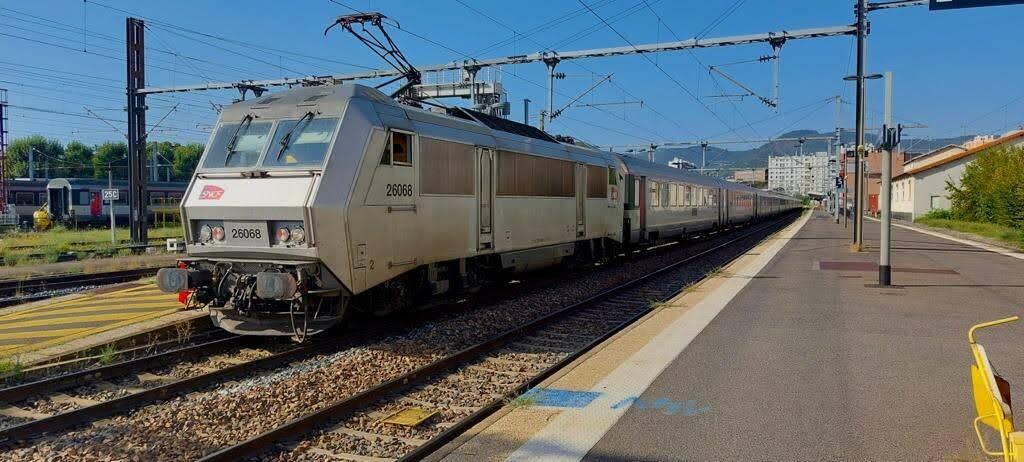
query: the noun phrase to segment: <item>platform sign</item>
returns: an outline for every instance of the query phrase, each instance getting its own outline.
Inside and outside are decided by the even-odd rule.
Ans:
[[[102,189],[102,199],[105,201],[115,201],[119,200],[119,189]]]
[[[929,0],[929,10],[943,10],[969,8],[997,6],[1003,6],[1019,4],[1024,4],[1024,0]]]

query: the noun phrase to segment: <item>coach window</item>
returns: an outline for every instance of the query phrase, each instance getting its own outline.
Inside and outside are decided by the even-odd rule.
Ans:
[[[32,192],[17,192],[15,196],[15,205],[23,206],[30,205],[35,205],[35,194]]]
[[[91,196],[89,190],[82,190],[77,192],[73,205],[90,205],[91,200]]]
[[[652,181],[650,186],[651,200],[651,207],[659,207],[659,183]]]

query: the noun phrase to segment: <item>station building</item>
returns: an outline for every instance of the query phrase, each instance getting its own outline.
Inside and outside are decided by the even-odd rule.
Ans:
[[[949,145],[910,160],[902,166],[902,173],[894,174],[892,182],[892,214],[894,218],[911,221],[936,209],[949,209],[951,205],[947,188],[947,183],[958,187],[967,165],[985,152],[994,148],[1019,146],[1024,145],[1024,130],[1015,130],[998,137],[991,136],[977,137],[963,146]]]

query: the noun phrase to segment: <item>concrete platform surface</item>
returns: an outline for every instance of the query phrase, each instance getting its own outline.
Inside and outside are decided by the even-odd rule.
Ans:
[[[688,312],[678,317],[698,331],[691,340],[680,334],[668,340],[654,333],[647,337],[661,349],[682,350],[664,365],[645,357],[602,350],[574,367],[572,374],[588,371],[605,377],[573,385],[551,380],[545,386],[603,393],[616,389],[610,369],[632,367],[637,381],[647,366],[657,375],[638,395],[614,401],[615,412],[592,408],[601,398],[584,407],[560,409],[548,406],[513,411],[488,423],[494,430],[478,429],[475,437],[450,450],[448,460],[577,460],[600,461],[761,460],[983,460],[971,426],[974,415],[970,395],[967,329],[973,324],[1021,313],[1024,299],[1024,261],[1017,255],[1008,256],[938,236],[901,228],[894,229],[893,280],[897,287],[876,288],[878,222],[865,222],[867,252],[852,253],[849,246],[852,228],[845,229],[817,211],[757,273],[727,270],[716,278],[727,280],[704,291],[705,300],[673,302],[682,310],[698,311],[729,287],[729,279],[744,279],[714,319],[699,321]],[[1024,387],[1024,327],[1024,323],[982,331],[981,336],[993,362],[1018,392]],[[580,447],[578,442],[594,431],[600,433],[591,444]],[[601,364],[601,359],[617,358],[622,364]],[[605,350],[625,348],[612,341]],[[771,251],[760,246],[747,254]],[[600,421],[614,413],[611,423]]]

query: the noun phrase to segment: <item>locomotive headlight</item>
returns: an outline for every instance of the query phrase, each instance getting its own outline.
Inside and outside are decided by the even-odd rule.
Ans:
[[[290,230],[286,227],[282,227],[277,230],[276,236],[278,243],[287,243],[292,236]]]
[[[204,243],[210,241],[212,237],[212,228],[208,225],[203,225],[199,231],[199,241]]]
[[[304,229],[300,227],[296,227],[291,230],[291,238],[294,243],[300,244],[304,242]]]
[[[216,226],[212,228],[212,236],[214,240],[219,241],[223,241],[225,238],[225,234],[223,226]]]

